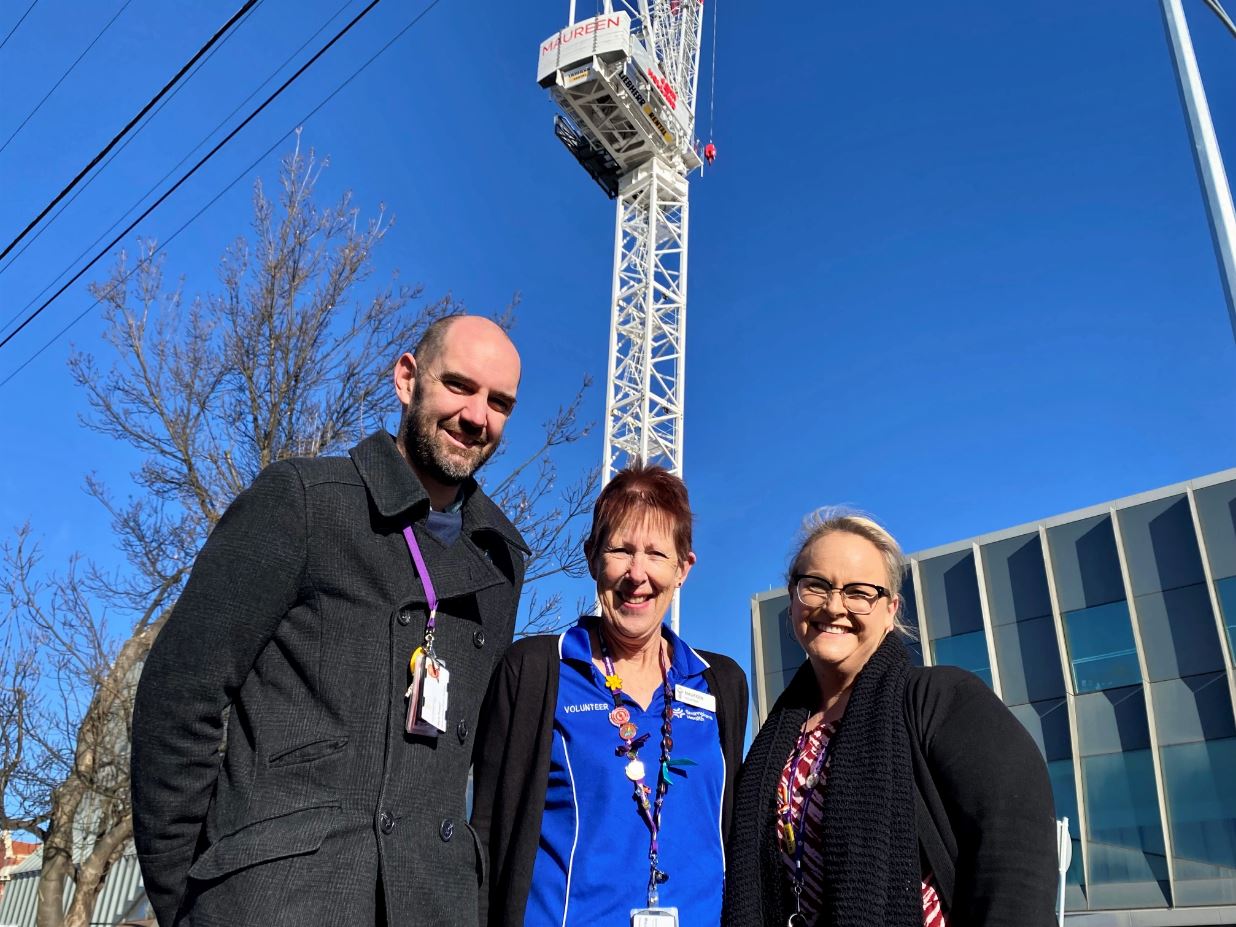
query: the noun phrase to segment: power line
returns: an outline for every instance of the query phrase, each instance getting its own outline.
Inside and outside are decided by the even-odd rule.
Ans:
[[[47,286],[42,288],[25,306],[18,310],[0,327],[0,331],[4,331],[25,313],[43,297],[43,294],[53,287],[70,272],[77,263],[90,253],[99,242],[104,240],[106,236],[110,235],[112,230],[123,221],[147,199],[153,193],[170,177],[179,170],[188,159],[202,146],[231,120],[231,117],[236,115],[247,103],[260,93],[261,89],[271,82],[285,68],[307,47],[309,43],[314,41],[316,37],[320,36],[332,22],[339,18],[339,15],[351,5],[352,0],[344,0],[344,4],[331,15],[329,19],[322,23],[315,32],[287,57],[283,59],[283,63],[273,70],[269,76],[260,84],[244,99],[239,102],[231,112],[222,118],[215,127],[205,134],[198,143],[191,148],[169,171],[160,178],[144,193],[127,209],[105,230],[93,241],[83,248],[79,255],[69,262],[67,267],[57,274]],[[146,121],[146,125],[141,126],[126,139],[124,145],[121,145],[108,159],[98,171],[91,175],[89,179],[78,189],[74,191],[72,197],[69,197],[68,201],[61,206],[55,215],[41,226],[19,249],[16,254],[10,258],[9,264],[4,267],[0,268],[0,273],[4,273],[26,250],[29,247],[60,217],[64,212],[89,186],[108,166],[125,148],[147,125],[150,125],[150,121]],[[193,79],[193,74],[190,74],[188,79],[177,87],[170,96],[159,105],[159,109],[162,109],[164,105],[171,103],[171,100],[188,81]],[[211,54],[223,47],[227,40],[224,40]],[[155,110],[151,115],[151,119],[157,115],[159,110]],[[233,32],[226,38],[230,38],[237,33]]]
[[[381,0],[372,0],[364,8],[239,124],[104,248],[6,336],[0,342],[1,349],[113,248],[141,222],[195,173],[302,74],[319,59],[377,5]],[[393,43],[393,39],[351,76],[309,114],[311,116]],[[396,38],[400,36],[440,1],[433,0]]]
[[[0,260],[4,257],[74,188],[141,119],[220,38],[229,31],[235,23],[261,0],[245,0],[244,4],[172,78],[163,87],[93,159],[25,228],[21,233],[0,252]]]
[[[0,147],[0,153],[2,153],[30,120],[102,37],[130,4],[133,0],[125,0],[122,6],[112,17],[86,48],[60,77],[46,94],[28,114]]]
[[[1236,25],[1229,16],[1217,0],[1203,0],[1221,20],[1234,37],[1236,37]]]
[[[352,0],[346,0],[343,6],[329,19],[264,81],[221,121],[171,169],[75,258],[61,272],[21,309],[0,326],[0,331],[6,329],[66,274],[101,241],[182,165],[199,148],[267,84],[314,38],[324,30]],[[237,33],[233,30],[201,60],[195,68],[149,115],[143,124],[137,127],[91,176],[84,181],[50,218],[31,235],[0,269],[1,276],[44,234],[73,203],[141,133],[210,60]]]
[[[38,0],[33,0],[30,5],[10,31],[0,43],[0,51],[7,44],[9,40],[21,25],[29,14],[37,4]]]
[[[297,121],[296,126],[285,132],[271,145],[153,251],[151,257],[160,253],[185,230],[267,157],[289,136],[316,114],[439,4],[442,0],[432,0],[416,16],[329,94]],[[96,299],[50,339],[46,342],[0,383],[1,389],[95,308],[101,300]],[[126,282],[136,267],[123,277]],[[367,12],[368,8],[359,15]],[[379,0],[375,0],[371,7]]]

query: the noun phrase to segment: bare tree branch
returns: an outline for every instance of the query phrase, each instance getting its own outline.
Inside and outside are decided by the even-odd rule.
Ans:
[[[183,281],[170,279],[152,241],[139,241],[132,253],[120,252],[110,274],[90,288],[104,306],[106,360],[74,350],[67,365],[86,402],[82,425],[124,447],[139,459],[126,492],[117,495],[94,474],[86,475],[86,491],[105,511],[124,565],[109,572],[75,555],[58,572],[45,569],[28,525],[2,545],[4,609],[0,632],[0,826],[30,832],[45,842],[37,918],[39,927],[85,927],[111,867],[130,844],[129,763],[133,695],[143,662],[175,603],[198,550],[228,504],[264,466],[288,457],[339,454],[385,421],[391,409],[390,367],[399,354],[415,345],[428,324],[463,308],[451,295],[425,302],[421,290],[393,279],[362,294],[373,273],[372,256],[394,222],[383,210],[364,220],[348,194],[323,207],[313,197],[326,162],[300,150],[299,138],[271,191],[255,182],[252,225],[225,250],[215,291],[187,296]],[[524,532],[532,550],[528,578],[581,574],[583,566],[576,521],[587,509],[598,484],[595,471],[559,490],[554,453],[590,434],[578,419],[588,380],[572,400],[545,423],[543,439],[534,452],[501,474],[491,494]],[[549,630],[563,620],[558,595],[541,602],[531,594],[522,630]],[[517,297],[497,321],[512,326]]]

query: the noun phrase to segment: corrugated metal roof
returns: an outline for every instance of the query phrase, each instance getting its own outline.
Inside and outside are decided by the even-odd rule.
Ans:
[[[90,924],[95,925],[113,925],[132,912],[134,907],[144,899],[144,888],[137,859],[130,844],[120,860],[112,866],[99,897]],[[0,927],[35,927],[38,882],[42,863],[41,848],[15,868],[0,900]],[[73,898],[74,886],[69,881],[66,887],[65,903],[66,908]]]
[[[39,848],[22,860],[10,870],[10,875],[14,876],[31,870],[38,871],[41,867],[42,863],[43,849],[40,844]]]

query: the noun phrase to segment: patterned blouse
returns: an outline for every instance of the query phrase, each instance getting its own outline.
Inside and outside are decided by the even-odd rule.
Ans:
[[[823,824],[823,785],[826,779],[828,765],[825,751],[829,738],[835,734],[835,726],[830,722],[814,727],[796,751],[787,758],[778,787],[778,809],[777,834],[783,862],[791,887],[795,882],[796,864],[787,839],[786,809],[792,825],[791,830],[802,845],[802,879],[801,908],[809,923],[813,922],[821,907],[823,892],[823,860],[819,850]],[[922,880],[923,922],[926,927],[948,927],[947,919],[929,873]],[[823,755],[825,764],[815,772],[816,780],[809,788],[808,780]],[[808,801],[805,818],[802,813],[804,796]],[[791,770],[796,754],[797,766]],[[793,773],[793,788],[789,786]]]

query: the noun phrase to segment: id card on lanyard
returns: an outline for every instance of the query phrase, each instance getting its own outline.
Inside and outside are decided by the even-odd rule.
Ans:
[[[408,734],[433,738],[447,729],[447,715],[449,674],[444,662],[437,655],[434,648],[434,636],[438,600],[427,567],[411,525],[402,530],[417,572],[421,579],[426,594],[428,614],[424,636],[424,644],[412,653],[409,662],[412,681],[405,694],[408,701],[405,729]]]
[[[631,927],[678,927],[679,923],[678,916],[678,911],[676,907],[650,907],[639,909],[632,909],[630,913]]]

